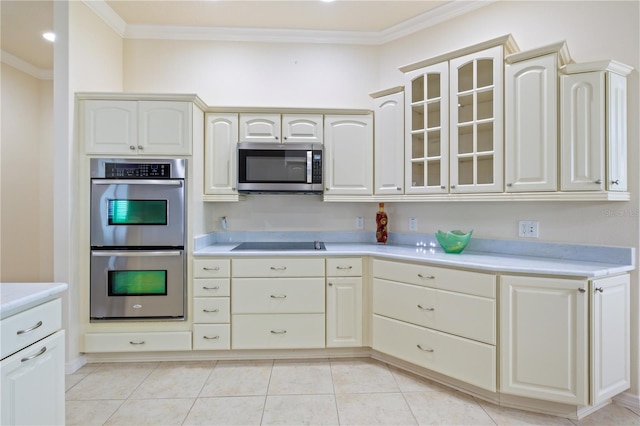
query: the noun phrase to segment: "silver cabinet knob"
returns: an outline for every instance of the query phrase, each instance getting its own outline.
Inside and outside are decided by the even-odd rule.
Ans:
[[[599,185],[602,184],[602,180],[600,179],[596,180],[595,183]]]
[[[137,148],[133,145],[130,145],[129,149],[131,150],[135,150]]]
[[[139,150],[143,150],[145,148],[141,145],[137,145],[139,146],[137,147]]]
[[[611,181],[612,186],[613,185],[619,185],[619,179],[615,179],[617,180]]]

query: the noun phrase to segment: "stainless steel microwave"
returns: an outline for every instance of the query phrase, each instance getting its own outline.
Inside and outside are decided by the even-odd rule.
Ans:
[[[323,150],[321,144],[240,142],[237,146],[238,177],[237,188],[240,193],[299,193],[318,194],[323,192]]]

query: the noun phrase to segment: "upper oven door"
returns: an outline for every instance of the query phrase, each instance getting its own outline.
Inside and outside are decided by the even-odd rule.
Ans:
[[[239,192],[252,191],[284,191],[322,191],[322,147],[310,144],[277,144],[255,143],[240,143],[238,147],[238,188]]]
[[[92,247],[184,247],[185,231],[185,196],[184,179],[91,179],[91,228],[90,243]]]

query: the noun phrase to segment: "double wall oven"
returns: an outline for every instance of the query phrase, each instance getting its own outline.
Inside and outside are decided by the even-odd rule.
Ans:
[[[185,319],[186,267],[185,245],[186,233],[186,205],[185,174],[186,159],[110,159],[90,159],[91,176],[90,217],[90,321],[119,320],[148,320]]]

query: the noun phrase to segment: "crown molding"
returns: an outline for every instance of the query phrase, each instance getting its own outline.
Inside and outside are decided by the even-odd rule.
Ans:
[[[1,62],[6,64],[38,79],[43,80],[53,80],[53,70],[49,69],[43,69],[39,68],[32,64],[3,50],[0,51]]]
[[[352,31],[329,31],[216,27],[155,25],[128,24],[103,0],[81,0],[113,29],[117,34],[126,39],[196,40],[213,41],[233,41],[283,43],[346,44],[371,45],[381,45],[395,40],[488,5],[499,0],[453,0],[443,5],[384,30],[368,32]]]

